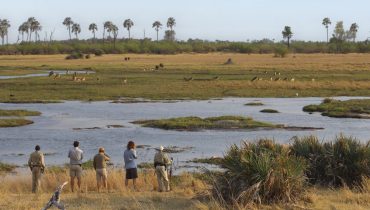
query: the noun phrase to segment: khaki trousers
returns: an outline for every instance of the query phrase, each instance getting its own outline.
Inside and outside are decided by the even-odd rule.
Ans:
[[[165,167],[166,166],[157,166],[155,170],[156,172],[158,184],[158,190],[161,192],[166,191],[170,191],[170,187],[169,182],[167,171]]]
[[[39,189],[40,186],[42,173],[41,172],[41,167],[33,167],[32,170],[32,193],[36,193]]]

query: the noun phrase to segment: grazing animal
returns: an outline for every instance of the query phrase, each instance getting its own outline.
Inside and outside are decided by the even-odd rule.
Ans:
[[[53,76],[54,75],[54,71],[50,71],[49,73],[49,77]]]
[[[159,66],[157,64],[155,67],[155,70],[159,70]]]
[[[258,78],[258,81],[262,81],[264,79],[262,78]]]
[[[123,82],[124,85],[127,84],[127,79],[124,79]]]
[[[291,80],[291,82],[295,82],[295,78],[291,78],[290,82]]]
[[[279,71],[278,74],[279,75],[281,75]]]
[[[273,81],[273,79],[274,78],[270,77],[270,81]]]
[[[42,210],[46,210],[54,206],[58,208],[63,210],[65,209],[64,205],[60,202],[60,197],[63,187],[69,182],[64,182],[63,184],[59,186],[53,194],[49,201],[46,205]]]
[[[269,72],[266,71],[263,73],[267,74]]]
[[[54,79],[54,80],[62,77],[61,76],[58,72],[57,75],[56,73],[53,79]]]
[[[282,80],[287,81],[289,79],[286,77]]]
[[[256,77],[252,78],[251,80],[252,82],[258,79],[257,75]]]
[[[314,82],[315,82],[315,79],[313,77],[311,81]]]
[[[275,77],[277,74],[277,72],[274,72]]]
[[[296,94],[297,98],[299,95],[297,92]]]
[[[95,79],[98,81],[101,79],[98,77]]]
[[[8,96],[13,97],[16,95],[11,94]]]
[[[276,80],[274,81],[278,81],[282,80],[278,77],[274,79]]]
[[[219,78],[219,76],[215,76],[214,78],[213,76],[213,80],[218,80]]]
[[[87,78],[83,77],[82,76],[81,81],[85,81],[86,79]]]
[[[184,77],[185,82],[186,81],[189,81],[193,80],[193,77],[189,77],[189,78]]]

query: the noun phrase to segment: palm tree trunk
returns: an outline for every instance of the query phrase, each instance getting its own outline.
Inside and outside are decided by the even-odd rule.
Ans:
[[[104,44],[105,34],[105,28],[103,31],[103,42]]]
[[[95,31],[93,31],[93,38],[95,41],[96,36],[95,38]]]
[[[7,39],[6,37],[7,41],[6,39],[7,45],[9,44],[8,39],[8,32],[6,35]]]
[[[157,32],[157,43],[159,39],[158,38],[158,29]]]
[[[130,29],[128,29],[129,37],[130,40]]]
[[[290,48],[290,38],[287,38],[288,44],[288,48]]]
[[[22,43],[24,40],[24,32],[22,32]]]
[[[328,28],[326,28],[327,30],[327,43],[329,43],[329,39]]]
[[[69,40],[71,40],[71,30],[70,26],[68,27],[69,33]]]

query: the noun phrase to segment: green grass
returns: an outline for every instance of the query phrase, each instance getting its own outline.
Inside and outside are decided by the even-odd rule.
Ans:
[[[14,165],[8,164],[0,162],[0,173],[4,173],[4,172],[6,173],[11,172],[17,167]]]
[[[40,116],[41,114],[40,112],[36,111],[20,110],[4,110],[0,109],[0,116],[16,116],[20,117],[25,116]]]
[[[279,113],[279,111],[272,109],[264,109],[259,111],[262,113]]]
[[[150,55],[106,55],[89,59],[65,60],[65,55],[31,56],[0,56],[2,60],[1,68],[15,72],[20,71],[24,72],[28,69],[37,70],[76,70],[91,69],[97,73],[88,75],[78,74],[87,80],[83,82],[72,81],[72,75],[63,75],[58,79],[47,77],[37,77],[0,80],[0,102],[17,103],[34,103],[59,102],[63,100],[80,100],[85,101],[112,100],[118,100],[122,98],[141,98],[158,100],[171,99],[203,99],[233,97],[296,97],[297,92],[300,97],[313,96],[329,97],[334,96],[363,96],[370,95],[370,66],[367,62],[369,58],[368,54],[332,55],[298,55],[281,59],[277,59],[270,55],[224,54],[214,54]],[[165,67],[158,71],[147,71],[162,62]],[[233,59],[234,65],[222,65],[229,58]],[[129,62],[122,61],[125,56],[132,57]],[[263,81],[250,81],[257,76]],[[270,81],[271,78],[281,77],[279,81]],[[183,78],[193,78],[188,82]],[[282,75],[274,75],[275,71]],[[294,77],[295,82],[289,81]],[[283,80],[286,76],[290,80]]]
[[[274,125],[269,123],[256,121],[249,117],[235,116],[225,116],[204,118],[196,117],[190,116],[192,117],[185,117],[173,118],[157,120],[145,120],[135,121],[131,123],[143,125],[142,126],[146,127],[159,128],[169,130],[183,130],[194,131],[206,129],[215,130],[220,129],[218,130],[229,129],[242,129],[265,128],[271,128],[282,127],[278,125]]]
[[[370,117],[370,99],[356,99],[344,101],[329,99],[325,99],[321,104],[317,105],[309,105],[304,107],[302,111],[309,112],[321,112],[323,116],[326,116],[340,118],[364,118],[369,119]]]
[[[33,121],[25,119],[0,119],[0,128],[3,127],[16,127],[28,125],[33,123]]]
[[[247,103],[244,105],[249,106],[261,106],[265,105],[261,102],[249,102],[251,103]]]

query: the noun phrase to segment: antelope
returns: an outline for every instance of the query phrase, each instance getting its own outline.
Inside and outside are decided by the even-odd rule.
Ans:
[[[293,82],[296,80],[293,78],[292,77],[290,81]]]

